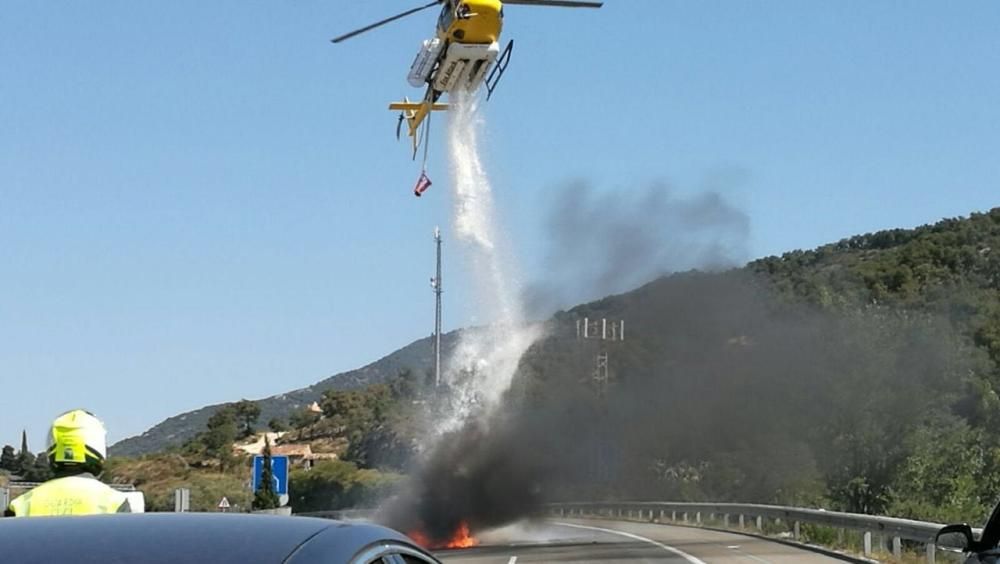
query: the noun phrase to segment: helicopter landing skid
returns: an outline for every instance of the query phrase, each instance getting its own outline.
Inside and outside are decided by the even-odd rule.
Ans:
[[[502,53],[497,59],[496,63],[485,80],[487,91],[487,100],[489,100],[503,75],[510,60],[511,55],[514,42],[510,40]]]

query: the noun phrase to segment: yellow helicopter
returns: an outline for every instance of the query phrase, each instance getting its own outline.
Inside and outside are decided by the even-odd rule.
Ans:
[[[423,87],[426,83],[426,92],[421,102],[404,101],[391,103],[388,109],[401,112],[397,126],[397,139],[400,135],[403,120],[408,124],[408,134],[412,139],[414,160],[420,143],[420,128],[431,112],[447,110],[449,105],[437,102],[443,94],[461,91],[475,92],[484,82],[487,90],[487,100],[491,97],[509,62],[513,46],[512,39],[501,52],[499,44],[503,23],[505,5],[547,6],[571,8],[600,8],[604,2],[563,0],[435,0],[424,5],[403,12],[334,38],[332,42],[337,43],[432,7],[441,5],[435,37],[424,41],[409,71],[408,80],[413,87]]]

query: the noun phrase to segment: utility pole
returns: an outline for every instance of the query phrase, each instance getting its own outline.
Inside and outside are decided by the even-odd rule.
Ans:
[[[436,300],[434,341],[435,363],[434,367],[435,387],[440,387],[441,381],[441,335],[442,313],[442,274],[441,245],[442,241],[439,227],[435,227],[434,233],[434,237],[436,249],[436,275],[431,281]]]

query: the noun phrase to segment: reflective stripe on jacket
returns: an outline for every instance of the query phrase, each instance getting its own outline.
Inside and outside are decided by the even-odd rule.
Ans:
[[[87,515],[126,512],[130,512],[126,496],[94,478],[78,476],[70,476],[49,481],[18,497],[10,503],[10,510],[18,517],[72,515]]]

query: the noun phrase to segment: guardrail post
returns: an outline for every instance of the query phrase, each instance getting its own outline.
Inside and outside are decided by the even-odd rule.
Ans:
[[[190,512],[190,489],[185,488],[174,489],[175,512]]]
[[[738,518],[739,527],[741,530],[745,528],[745,524],[744,515],[740,514]]]
[[[683,523],[688,523],[688,514],[687,512],[683,512],[682,515]]]
[[[934,564],[936,556],[936,545],[933,543],[926,543],[926,560],[928,564]]]
[[[665,510],[661,509],[660,512],[660,521],[663,521],[665,518]]]
[[[894,557],[898,559],[902,558],[902,549],[901,538],[895,535],[892,539],[892,552]]]
[[[696,522],[697,524],[701,524],[701,512],[699,511],[697,512],[696,513]]]
[[[870,557],[872,553],[872,533],[869,531],[865,531],[863,539],[864,543],[863,552],[866,557]]]
[[[800,523],[799,521],[795,521],[793,526],[794,536],[795,541],[799,541],[801,537],[800,532]]]
[[[676,515],[676,511],[672,511],[671,514],[671,521],[675,522],[677,519]]]
[[[723,520],[724,528],[729,528],[729,516],[728,514],[724,514]]]
[[[755,520],[756,524],[756,528],[759,532],[763,530],[763,520],[762,516],[757,516]]]
[[[887,552],[886,537],[884,533],[878,535],[878,546],[880,552]]]
[[[623,514],[623,511],[620,507],[618,510],[618,517],[621,518]]]

